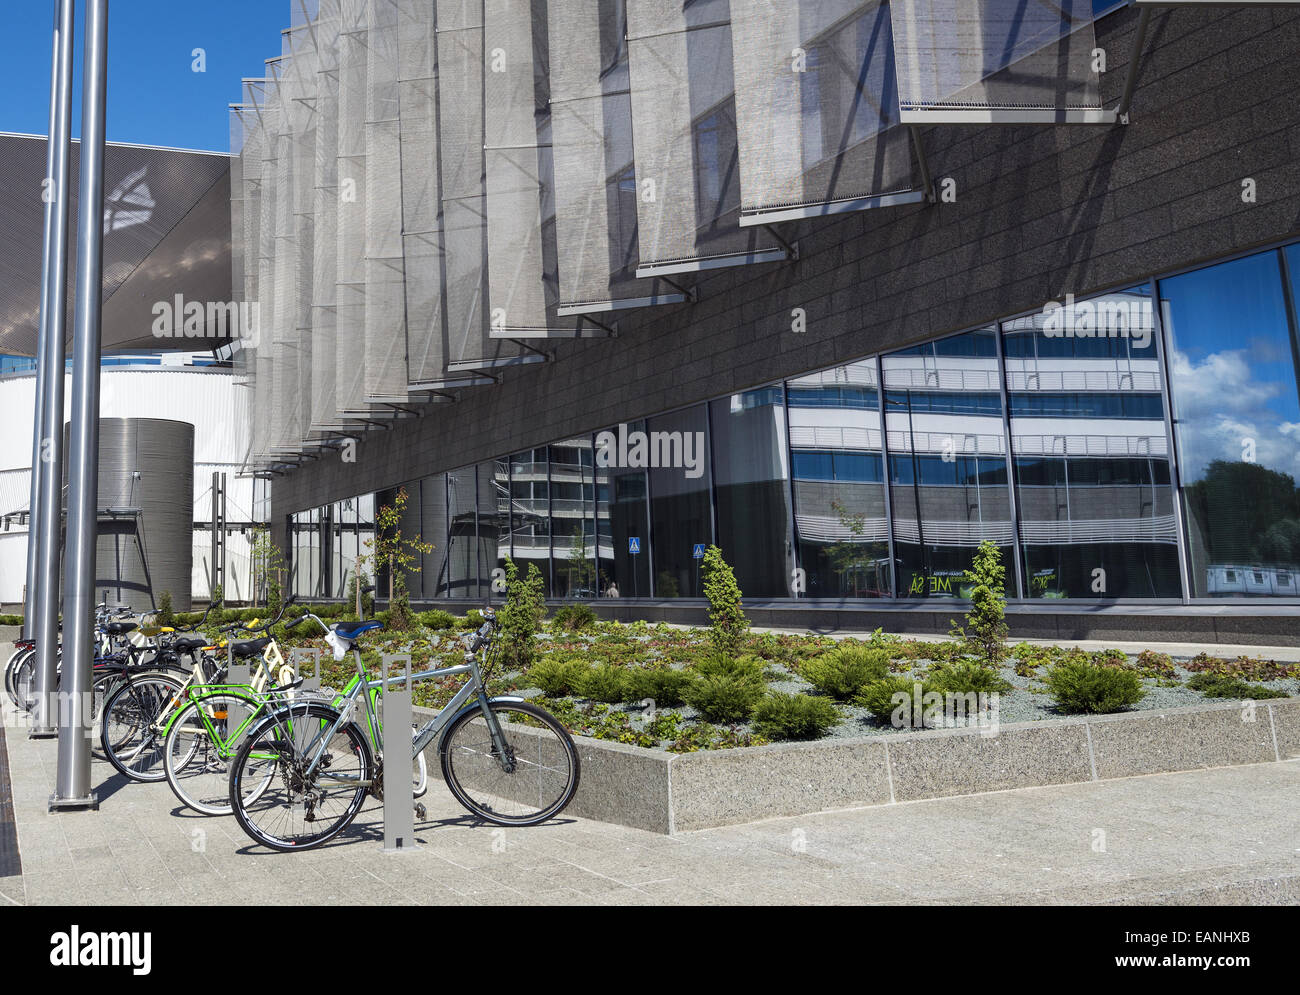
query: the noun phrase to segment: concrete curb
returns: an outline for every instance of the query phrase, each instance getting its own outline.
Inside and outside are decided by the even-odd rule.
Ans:
[[[933,730],[862,738],[675,754],[576,736],[582,765],[580,788],[568,811],[573,815],[668,834],[823,811],[1152,774],[1300,759],[1300,698],[1251,701],[1003,725],[994,736],[980,729]],[[437,758],[430,746],[430,770],[436,769]]]

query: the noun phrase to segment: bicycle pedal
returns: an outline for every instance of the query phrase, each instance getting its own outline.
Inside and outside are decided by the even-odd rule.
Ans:
[[[425,821],[427,817],[427,811],[423,803],[416,802],[414,806],[415,816],[421,821]]]

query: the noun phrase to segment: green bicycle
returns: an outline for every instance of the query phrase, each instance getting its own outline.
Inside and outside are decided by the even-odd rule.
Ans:
[[[177,713],[166,735],[163,752],[165,778],[180,803],[204,815],[230,815],[229,766],[249,729],[270,711],[298,701],[316,701],[337,706],[353,696],[362,678],[354,674],[342,693],[301,692],[302,680],[282,681],[280,688],[260,693],[246,686],[203,685],[190,688],[188,701]],[[379,720],[381,688],[374,686],[367,689],[370,705],[366,712],[368,721],[358,726],[376,753],[382,742],[382,724]],[[425,795],[428,785],[427,765],[422,751],[413,760],[412,771],[414,797]],[[303,615],[285,624],[290,630],[311,616]],[[269,783],[269,779],[251,792],[257,798]]]

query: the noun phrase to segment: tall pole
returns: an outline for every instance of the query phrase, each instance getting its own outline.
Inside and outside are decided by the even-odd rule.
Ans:
[[[94,573],[97,530],[99,411],[104,183],[105,115],[107,69],[108,0],[86,0],[87,17],[83,71],[83,103],[71,418],[65,595],[65,637],[60,698],[56,792],[50,799],[50,807],[97,807],[97,800],[90,790],[90,695],[92,669]]]
[[[45,194],[44,255],[41,294],[41,326],[38,363],[40,409],[36,416],[39,437],[34,452],[33,468],[34,492],[29,531],[29,553],[33,553],[34,573],[29,573],[27,634],[37,642],[35,685],[37,703],[30,732],[34,738],[52,737],[56,718],[53,706],[58,662],[63,453],[63,427],[69,219],[70,209],[69,182],[75,0],[57,0]]]

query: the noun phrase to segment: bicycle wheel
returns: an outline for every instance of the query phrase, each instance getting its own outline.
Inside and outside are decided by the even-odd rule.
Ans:
[[[257,724],[244,739],[232,764],[229,786],[229,802],[241,827],[255,841],[280,852],[312,849],[332,839],[354,819],[368,795],[375,765],[364,735],[354,722],[335,728],[340,711],[321,702],[302,702],[287,706]],[[319,751],[320,761],[314,773],[306,773]]]
[[[13,661],[10,684],[11,699],[16,706],[26,712],[30,712],[35,703],[35,681],[37,658],[35,648],[27,650],[23,658]]]
[[[525,702],[489,702],[507,743],[504,757],[494,749],[485,716],[478,705],[467,709],[454,719],[440,741],[439,752],[445,781],[455,797],[470,811],[493,823],[519,826],[540,824],[561,811],[573,797],[579,783],[579,758],[574,743],[565,728],[546,711]]]
[[[35,655],[35,649],[31,646],[16,648],[6,663],[4,674],[4,687],[6,693],[15,706],[22,707],[14,684],[15,675],[24,658]]]
[[[159,781],[165,778],[163,759],[164,732],[156,724],[174,704],[179,704],[178,697],[183,685],[175,678],[164,674],[150,673],[132,677],[110,695],[105,704],[101,724],[101,744],[107,759],[118,771],[131,780],[146,782]]]
[[[165,778],[179,802],[204,815],[231,815],[229,778],[230,760],[261,707],[256,699],[236,693],[214,692],[186,704],[178,713],[168,730],[163,749]],[[270,784],[274,769],[268,767],[261,783],[262,791]]]

